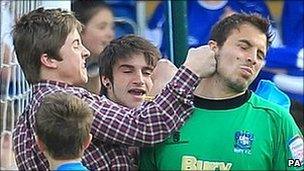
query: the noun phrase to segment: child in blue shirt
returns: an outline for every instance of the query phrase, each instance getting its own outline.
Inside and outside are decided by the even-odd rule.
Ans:
[[[41,105],[38,109],[36,117],[36,137],[39,149],[40,149],[49,161],[51,170],[88,170],[81,162],[81,158],[85,150],[91,142],[92,135],[90,133],[91,126],[93,118],[92,112],[87,103],[83,101],[79,98],[73,95],[60,92],[46,95]]]

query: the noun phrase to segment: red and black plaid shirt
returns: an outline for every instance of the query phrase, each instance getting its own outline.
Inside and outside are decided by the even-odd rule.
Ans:
[[[181,67],[176,75],[161,93],[152,102],[145,102],[139,107],[135,109],[129,109],[114,103],[104,97],[94,95],[82,88],[73,86],[63,83],[52,81],[43,81],[33,86],[32,90],[33,94],[30,102],[23,113],[19,117],[13,133],[14,149],[16,158],[16,162],[19,170],[49,170],[49,165],[46,158],[38,148],[34,137],[35,133],[35,114],[44,96],[48,94],[60,91],[76,95],[86,101],[94,112],[94,118],[91,131],[93,138],[92,142],[82,158],[85,165],[91,170],[130,170],[131,166],[130,158],[126,146],[149,146],[163,141],[172,132],[178,129],[190,115],[193,108],[193,95],[194,87],[199,83],[199,78],[185,67]]]

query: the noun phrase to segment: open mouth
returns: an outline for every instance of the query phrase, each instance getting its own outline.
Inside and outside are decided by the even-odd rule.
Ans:
[[[135,96],[142,96],[146,94],[146,91],[142,89],[132,89],[127,92]]]
[[[86,68],[88,64],[87,60],[85,59],[83,59],[82,62],[82,67]]]

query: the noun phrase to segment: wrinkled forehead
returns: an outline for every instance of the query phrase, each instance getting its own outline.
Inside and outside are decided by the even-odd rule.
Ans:
[[[258,47],[264,51],[265,53],[267,49],[267,37],[265,33],[264,33],[259,29],[255,26],[250,24],[243,24],[231,30],[226,40],[233,39],[237,41],[241,39],[249,41],[252,44]]]

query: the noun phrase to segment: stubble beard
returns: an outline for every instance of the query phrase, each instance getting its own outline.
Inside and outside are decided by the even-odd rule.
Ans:
[[[235,92],[237,94],[243,92],[247,89],[249,84],[245,82],[240,79],[236,78],[237,79],[231,78],[224,78],[225,83],[229,89],[233,92]]]

